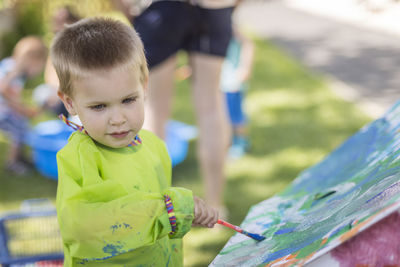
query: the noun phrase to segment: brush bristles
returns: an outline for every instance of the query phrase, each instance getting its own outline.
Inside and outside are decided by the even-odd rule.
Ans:
[[[265,237],[258,234],[252,233],[245,232],[247,233],[245,234],[253,239],[257,240],[258,241],[262,241],[266,238]]]

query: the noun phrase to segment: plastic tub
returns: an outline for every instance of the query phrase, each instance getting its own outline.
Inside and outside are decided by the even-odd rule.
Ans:
[[[35,127],[28,137],[27,143],[32,149],[33,160],[36,168],[40,173],[49,178],[53,179],[57,179],[58,175],[56,157],[57,152],[63,147],[67,144],[68,138],[73,131],[73,129],[66,125],[60,120],[52,120],[40,123]]]
[[[40,173],[49,178],[57,180],[58,175],[57,168],[56,155],[59,150],[67,144],[68,138],[74,130],[60,120],[50,120],[38,124],[33,130],[28,137],[27,143],[32,148],[33,158],[35,166]],[[188,141],[196,137],[197,133],[196,127],[185,124],[181,122],[171,120],[168,122],[166,131],[166,140],[167,146],[172,162],[172,167],[180,163],[186,158],[188,150]]]

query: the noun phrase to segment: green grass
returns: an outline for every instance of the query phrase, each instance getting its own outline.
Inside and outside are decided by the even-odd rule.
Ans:
[[[245,101],[246,111],[249,117],[251,146],[251,152],[241,159],[227,164],[227,184],[225,192],[225,203],[229,211],[229,220],[235,224],[240,224],[250,207],[282,190],[303,170],[319,161],[346,139],[371,120],[352,104],[339,99],[328,89],[322,78],[310,72],[274,46],[264,41],[256,41],[256,52],[254,69]],[[0,170],[0,211],[18,208],[23,199],[44,197],[55,201],[56,182],[35,174],[30,177],[14,177]],[[218,229],[194,229],[185,236],[185,266],[207,266],[221,249],[234,232],[217,226]],[[195,142],[191,142],[187,159],[173,169],[173,182],[175,186],[182,186],[192,189],[196,195],[204,196],[199,167],[197,163]],[[188,81],[177,83],[173,117],[186,123],[195,124]],[[6,139],[0,137],[0,160],[3,165],[7,146]]]

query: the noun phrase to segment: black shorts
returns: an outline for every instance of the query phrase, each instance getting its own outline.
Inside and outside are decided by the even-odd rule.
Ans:
[[[219,56],[225,57],[228,45],[232,35],[231,14],[232,16],[233,7],[217,9],[207,9],[191,5],[187,3],[178,1],[158,1],[149,6],[143,13],[134,19],[134,27],[139,34],[144,44],[145,52],[149,67],[151,68],[162,62],[181,49]]]

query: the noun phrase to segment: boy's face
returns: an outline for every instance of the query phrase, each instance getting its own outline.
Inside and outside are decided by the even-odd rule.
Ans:
[[[59,95],[71,115],[78,115],[85,129],[92,138],[98,142],[104,145],[115,148],[125,147],[132,141],[143,125],[144,117],[144,105],[145,89],[140,82],[138,74],[131,70],[123,70],[114,68],[106,71],[91,71],[87,77],[73,80],[73,92],[72,97],[66,95],[60,92]]]

